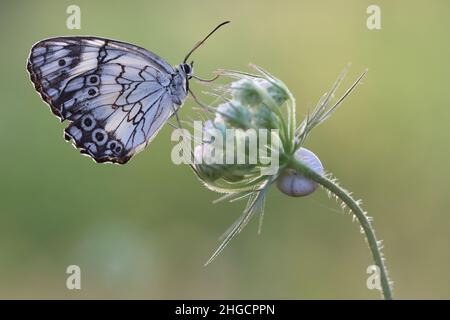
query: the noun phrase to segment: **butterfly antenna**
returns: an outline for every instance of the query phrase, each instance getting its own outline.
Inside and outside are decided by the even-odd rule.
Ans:
[[[183,61],[183,63],[187,63],[186,62],[192,53],[202,45],[211,35],[221,27],[226,24],[230,23],[230,21],[226,21],[220,24],[216,27],[204,38],[200,41],[195,44],[195,45],[188,53],[185,57]]]

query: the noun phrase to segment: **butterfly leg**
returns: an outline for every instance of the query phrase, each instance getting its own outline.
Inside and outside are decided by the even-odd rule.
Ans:
[[[191,95],[193,99],[204,111],[209,112],[214,112],[214,109],[210,106],[200,101],[193,92],[193,91],[189,89],[190,90],[188,90]]]
[[[194,75],[192,75],[193,78],[199,81],[204,82],[212,82],[218,79],[221,76],[218,74],[216,75],[212,78],[208,79],[204,79]]]
[[[178,114],[176,109],[172,106],[173,110],[173,116],[175,116],[178,126],[178,127],[169,123],[169,125],[170,125],[175,129],[183,129],[183,127],[180,119],[179,118]]]

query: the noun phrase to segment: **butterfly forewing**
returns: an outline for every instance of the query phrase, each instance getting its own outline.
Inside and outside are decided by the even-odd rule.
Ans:
[[[41,41],[33,46],[28,62],[28,70],[36,89],[50,106],[53,113],[63,121],[67,119],[71,122],[65,130],[66,139],[73,141],[75,146],[98,162],[126,163],[132,156],[144,148],[156,134],[167,120],[183,102],[186,96],[186,80],[183,74],[156,55],[144,49],[130,44],[101,38],[83,37],[61,37]]]

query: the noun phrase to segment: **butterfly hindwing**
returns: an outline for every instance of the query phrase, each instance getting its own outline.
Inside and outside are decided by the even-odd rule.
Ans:
[[[136,153],[144,148],[181,103],[185,96],[184,92],[180,95],[180,87],[184,86],[185,79],[172,67],[159,57],[144,49],[128,44],[116,41],[98,38],[74,37],[64,37],[44,40],[32,47],[28,63],[28,69],[36,89],[50,106],[53,113],[63,121],[67,119],[71,122],[65,131],[66,139],[73,140],[75,146],[98,162],[108,162],[125,163]]]

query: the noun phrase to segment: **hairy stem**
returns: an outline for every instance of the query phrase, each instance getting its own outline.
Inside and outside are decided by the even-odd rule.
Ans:
[[[306,177],[316,182],[332,193],[347,205],[351,210],[358,220],[363,230],[375,264],[379,268],[380,272],[381,287],[385,300],[393,300],[391,287],[389,282],[387,269],[384,262],[380,246],[378,244],[374,229],[368,217],[360,206],[358,202],[352,198],[348,192],[333,181],[322,175],[317,173],[301,162],[292,157],[289,167],[290,167]]]

